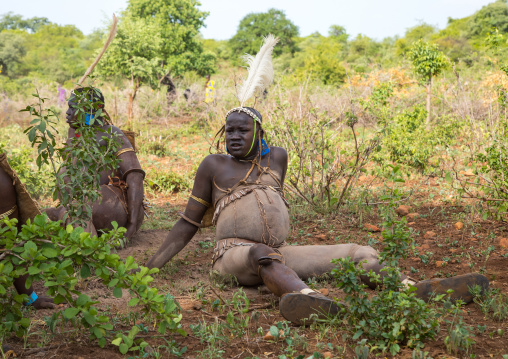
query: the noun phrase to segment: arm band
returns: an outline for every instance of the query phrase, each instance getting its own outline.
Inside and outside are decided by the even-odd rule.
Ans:
[[[122,154],[128,152],[134,152],[136,151],[132,148],[126,148],[121,150],[120,150],[115,154],[117,158],[118,157]]]
[[[38,297],[34,290],[29,296],[29,298],[28,302],[25,303],[26,306],[28,306],[34,303],[38,298]]]
[[[144,179],[146,175],[145,171],[139,168],[133,168],[135,169],[130,169],[126,171],[123,175],[122,180],[125,181],[126,181],[127,175],[133,172],[137,172],[143,174],[143,179]]]
[[[191,194],[190,197],[192,199],[205,206],[209,208],[210,206],[211,208],[211,204],[208,202],[198,197]]]
[[[183,219],[189,223],[201,229],[202,225],[192,220],[186,216],[182,212],[178,212],[178,215]]]

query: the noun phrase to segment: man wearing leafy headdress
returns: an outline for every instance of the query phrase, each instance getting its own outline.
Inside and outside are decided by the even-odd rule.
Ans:
[[[270,35],[255,58],[247,55],[246,59],[249,65],[249,75],[237,93],[240,106],[229,111],[219,135],[224,134],[227,154],[213,154],[206,157],[198,167],[192,192],[184,213],[180,213],[181,218],[173,227],[159,249],[148,262],[146,266],[160,268],[185,247],[201,226],[207,210],[212,209],[217,242],[212,259],[212,269],[223,275],[233,275],[240,285],[258,285],[264,283],[270,291],[281,298],[279,308],[283,317],[296,324],[301,324],[312,315],[337,315],[340,311],[340,304],[308,287],[303,280],[328,273],[334,268],[331,259],[350,257],[357,264],[362,264],[367,273],[371,270],[380,276],[384,276],[383,265],[379,263],[378,254],[372,247],[352,244],[300,246],[286,245],[285,241],[289,233],[288,205],[283,194],[283,187],[287,169],[288,155],[285,149],[269,145],[265,142],[261,114],[253,108],[244,106],[245,102],[256,93],[260,95],[273,78],[271,54],[277,39]],[[478,273],[450,278],[413,282],[403,275],[401,281],[407,285],[414,285],[420,298],[428,299],[432,292],[445,293],[449,289],[455,289],[451,299],[473,300],[467,288],[477,283],[484,291],[488,286],[488,279]],[[360,279],[373,289],[378,285],[365,276]]]

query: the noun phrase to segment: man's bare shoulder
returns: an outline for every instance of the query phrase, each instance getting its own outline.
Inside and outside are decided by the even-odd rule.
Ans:
[[[270,146],[270,151],[274,159],[286,160],[287,162],[288,155],[287,151],[283,148],[282,147]]]
[[[224,164],[225,163],[229,160],[230,160],[230,156],[229,155],[219,154],[208,154],[203,160],[200,165],[200,166],[211,167]]]

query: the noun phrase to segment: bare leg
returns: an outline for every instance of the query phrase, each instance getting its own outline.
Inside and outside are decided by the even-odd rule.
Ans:
[[[283,254],[286,261],[286,265],[294,270],[300,277],[304,279],[328,273],[336,266],[330,262],[334,258],[342,258],[351,257],[356,264],[362,264],[363,268],[368,272],[371,270],[382,276],[385,274],[381,270],[384,266],[380,264],[377,258],[377,253],[372,247],[353,244],[342,244],[340,245],[298,246],[287,246],[280,248],[280,252]],[[416,295],[425,300],[429,300],[432,294],[446,294],[450,288],[455,292],[449,297],[453,300],[461,299],[466,302],[470,302],[474,299],[469,292],[469,288],[474,285],[480,286],[483,291],[487,290],[489,285],[488,279],[483,275],[472,273],[448,278],[440,278],[410,283],[417,288]],[[373,289],[378,285],[370,280],[368,276],[362,276],[361,280]],[[408,277],[402,274],[400,280],[404,280]]]
[[[385,273],[380,271],[384,266],[379,263],[378,256],[378,252],[370,246],[362,246],[355,244],[340,244],[338,245],[319,245],[297,246],[285,246],[280,248],[280,252],[284,256],[287,266],[291,268],[297,273],[299,277],[305,280],[309,278],[320,276],[326,273],[330,273],[337,265],[331,263],[332,259],[351,257],[356,265],[361,264],[366,273],[371,270],[375,273],[382,276]],[[372,289],[376,288],[377,284],[371,281],[368,276],[361,276],[362,281]],[[405,279],[404,275],[401,280]]]
[[[284,258],[273,249],[263,244],[257,244],[249,247],[241,246],[230,249],[215,263],[214,268],[223,274],[232,274],[237,278],[240,284],[252,285],[264,282],[270,291],[281,298],[280,305],[280,312],[286,319],[296,324],[302,324],[313,314],[320,316],[327,314],[335,315],[339,312],[340,308],[334,301],[310,289],[298,276],[296,272],[284,264]]]

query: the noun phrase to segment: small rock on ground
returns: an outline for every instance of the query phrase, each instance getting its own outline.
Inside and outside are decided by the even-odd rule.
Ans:
[[[409,220],[415,220],[419,217],[419,213],[409,213],[407,216]]]
[[[364,227],[367,231],[372,232],[380,232],[381,230],[381,229],[374,225],[369,224],[365,224]]]
[[[409,206],[405,205],[401,205],[394,211],[400,216],[405,216],[409,214],[410,208]]]
[[[428,239],[430,238],[434,238],[436,235],[436,233],[432,231],[427,231],[424,236],[424,238]]]

